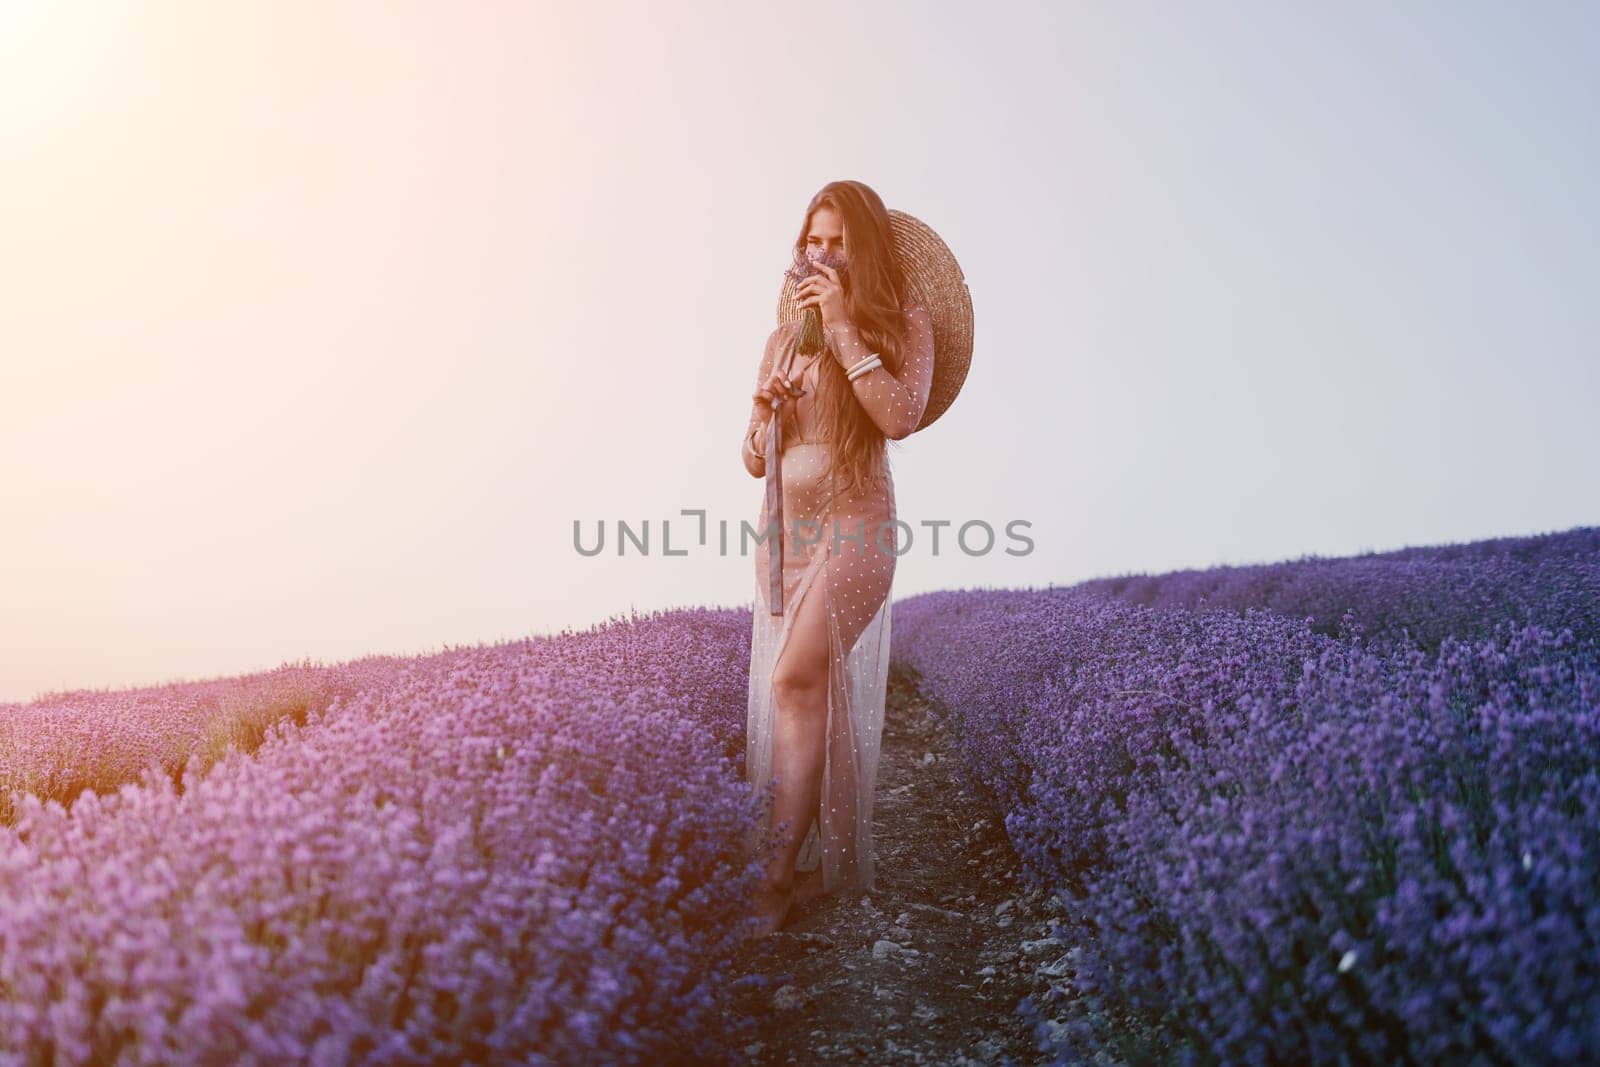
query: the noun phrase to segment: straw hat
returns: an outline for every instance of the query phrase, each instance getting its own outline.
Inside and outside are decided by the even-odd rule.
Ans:
[[[893,255],[905,278],[907,302],[922,305],[931,315],[935,344],[934,368],[928,403],[916,430],[926,428],[946,411],[961,389],[969,368],[973,342],[973,308],[970,294],[958,262],[937,232],[917,218],[899,210],[889,209]],[[802,310],[795,299],[796,280],[787,273],[779,297],[777,319],[779,326],[799,319]]]

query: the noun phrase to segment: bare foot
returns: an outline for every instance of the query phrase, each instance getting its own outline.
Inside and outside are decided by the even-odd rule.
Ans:
[[[793,906],[797,908],[818,897],[824,895],[822,873],[820,868],[813,871],[805,873],[796,887],[793,902]]]
[[[793,882],[783,886],[764,879],[757,896],[756,917],[749,920],[751,929],[749,939],[757,939],[770,935],[781,928],[795,896]]]

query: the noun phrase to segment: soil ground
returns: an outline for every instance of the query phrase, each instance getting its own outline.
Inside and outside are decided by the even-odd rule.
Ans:
[[[749,1064],[839,1064],[993,1065],[1046,1063],[1015,1008],[1030,993],[1038,1001],[1071,970],[1070,937],[1052,939],[1053,927],[1068,928],[1064,908],[1050,896],[1020,886],[1018,860],[995,813],[959,786],[950,742],[911,679],[898,670],[891,674],[875,804],[876,888],[869,894],[823,896],[791,909],[782,931],[746,944],[735,977],[756,973],[786,976],[787,982],[745,995],[739,1007],[760,1021],[758,1037],[743,1048]]]

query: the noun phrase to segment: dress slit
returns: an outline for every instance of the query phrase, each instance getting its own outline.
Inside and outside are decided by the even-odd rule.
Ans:
[[[872,828],[873,798],[881,739],[889,659],[891,605],[887,578],[880,573],[870,595],[865,587],[872,576],[862,556],[829,551],[825,535],[798,578],[785,581],[785,613],[773,617],[762,581],[753,609],[745,775],[758,792],[770,784],[773,772],[773,741],[778,711],[773,689],[773,674],[803,603],[819,592],[823,597],[827,637],[827,706],[820,804],[805,828],[796,862],[796,872],[822,871],[825,893],[850,888],[865,892],[875,889],[875,855]],[[848,649],[840,616],[853,610],[859,613],[861,596],[876,596],[876,605]],[[747,846],[754,850],[764,836],[766,825],[754,827]],[[766,561],[758,559],[757,574],[766,575]]]
[[[770,615],[770,602],[763,589],[754,606],[750,684],[747,730],[747,778],[759,789],[764,788],[772,779],[772,742],[775,734],[777,709],[773,684],[775,668],[788,641],[799,607],[828,562],[824,554],[819,553],[809,563],[793,590],[784,590],[784,613],[780,616]],[[820,858],[820,834],[817,819],[812,817],[795,868],[804,872],[816,869]],[[830,633],[829,665],[830,721],[832,712],[832,675],[834,658]],[[749,847],[755,848],[764,830],[759,825],[750,837]]]

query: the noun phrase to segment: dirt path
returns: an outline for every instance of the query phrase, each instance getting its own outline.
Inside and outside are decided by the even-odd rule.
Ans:
[[[956,783],[948,740],[909,679],[897,671],[890,678],[874,820],[878,866],[875,893],[817,899],[791,912],[785,930],[748,945],[738,973],[788,974],[789,982],[748,997],[739,1005],[761,1020],[759,1037],[744,1048],[750,1064],[1032,1064],[1044,1062],[1014,1009],[1026,994],[1039,999],[1070,965],[1067,948],[1049,938],[1052,923],[1065,925],[1064,908],[1043,894],[1026,894],[1017,882],[1018,862],[1001,825]]]

